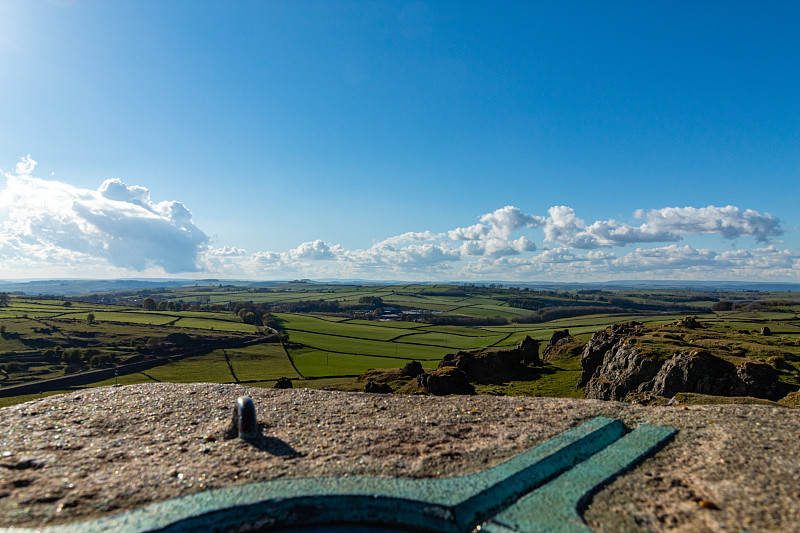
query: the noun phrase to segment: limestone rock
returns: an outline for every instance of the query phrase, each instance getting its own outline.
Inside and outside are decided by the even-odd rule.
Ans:
[[[683,319],[675,323],[676,326],[685,327],[692,329],[701,329],[705,327],[698,321],[696,317],[687,316]]]
[[[703,350],[698,351],[684,352],[676,354],[664,363],[658,374],[646,388],[659,396],[671,397],[680,392],[688,392],[711,395],[726,396],[730,394],[735,381],[736,369],[733,364]]]
[[[419,361],[410,361],[403,366],[402,371],[402,375],[405,376],[412,377],[412,378],[424,373],[424,369]]]
[[[392,388],[388,384],[384,383],[377,383],[369,379],[366,384],[364,390],[365,393],[369,393],[388,394],[393,392]]]
[[[539,341],[534,339],[527,335],[519,344],[517,348],[522,354],[522,362],[525,364],[539,364],[541,361],[539,355]]]
[[[581,355],[585,345],[577,339],[571,336],[567,336],[561,338],[554,343],[547,344],[542,353],[542,361],[551,362],[559,359],[564,356],[568,356],[572,357]]]
[[[293,385],[291,381],[288,377],[280,377],[276,382],[274,386],[275,389],[292,389]]]
[[[511,375],[522,372],[524,368],[522,364],[523,352],[517,348],[509,350],[483,350],[476,352],[460,351],[455,354],[448,354],[443,357],[438,366],[439,369],[454,367],[464,372],[469,381],[480,382],[491,382],[500,379],[506,379]]]
[[[800,408],[800,391],[791,392],[784,397],[777,402],[790,407],[795,407]]]
[[[736,380],[731,391],[731,396],[748,396],[773,400],[779,400],[785,393],[784,387],[779,381],[778,373],[774,367],[765,363],[761,363],[745,362],[737,367],[736,372]]]
[[[582,371],[579,379],[578,388],[584,387],[603,363],[604,358],[606,354],[613,346],[622,341],[629,335],[635,332],[642,325],[637,322],[631,322],[616,324],[595,333],[584,347],[581,358],[581,365]]]
[[[454,366],[448,366],[440,368],[429,373],[423,373],[417,377],[417,383],[422,391],[438,396],[454,394],[467,395],[474,395],[475,391],[474,386],[469,383],[466,373]]]
[[[654,378],[658,374],[663,362],[650,358],[644,357],[637,346],[626,343],[621,343],[612,347],[605,356],[602,364],[587,383],[585,390],[585,397],[590,398],[608,400],[623,400],[630,392],[641,390],[640,386]]]
[[[552,345],[556,344],[560,340],[566,338],[570,336],[568,328],[563,330],[558,330],[554,331],[551,337],[549,344]]]

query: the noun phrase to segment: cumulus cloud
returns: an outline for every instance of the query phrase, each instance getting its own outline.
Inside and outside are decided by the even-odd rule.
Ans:
[[[102,260],[115,267],[140,271],[158,267],[169,273],[196,271],[198,254],[206,245],[208,237],[193,224],[191,212],[177,201],[151,202],[149,190],[138,186],[129,186],[117,179],[105,180],[97,190],[80,189],[60,182],[32,177],[37,163],[28,156],[16,165],[16,172],[5,174],[6,186],[0,193],[0,205],[3,215],[0,225],[0,248],[5,257],[65,259],[71,258],[75,261]]]
[[[569,205],[552,205],[545,215],[528,214],[511,204],[478,216],[476,223],[442,231],[412,231],[389,237],[364,248],[348,249],[321,239],[309,240],[285,251],[262,250],[252,253],[234,246],[211,247],[207,236],[193,223],[191,211],[179,201],[154,202],[147,187],[127,184],[117,178],[104,181],[96,190],[81,189],[61,182],[33,177],[37,163],[29,156],[19,161],[14,172],[4,174],[6,185],[0,191],[0,266],[14,265],[15,272],[45,271],[58,264],[58,271],[82,275],[99,272],[112,276],[200,271],[222,277],[260,278],[269,277],[366,277],[376,279],[460,279],[478,278],[535,280],[608,279],[621,276],[767,279],[772,278],[797,279],[800,275],[800,255],[790,250],[777,248],[775,237],[785,233],[779,219],[768,213],[734,207],[672,207],[634,212],[635,225],[610,219],[587,222]],[[690,235],[715,235],[722,239],[751,238],[764,243],[758,247],[717,251],[678,243]],[[640,247],[623,254],[610,249],[635,244]],[[545,246],[539,251],[537,240]]]
[[[770,237],[783,234],[779,219],[768,213],[762,214],[754,210],[749,209],[742,211],[737,207],[731,205],[724,207],[707,206],[703,208],[685,207],[681,208],[673,207],[647,211],[637,210],[635,214],[636,218],[645,220],[646,224],[654,228],[659,228],[669,231],[688,234],[718,234],[728,239],[733,239],[741,237],[754,237],[760,241],[765,241]]]
[[[636,210],[634,217],[645,222],[637,226],[617,222],[613,219],[596,221],[589,225],[575,214],[574,210],[567,206],[553,206],[548,211],[549,215],[544,223],[544,241],[578,249],[591,249],[641,243],[681,242],[684,235],[716,234],[728,239],[744,237],[755,237],[757,241],[765,242],[770,237],[783,234],[779,219],[767,213],[763,214],[750,209],[743,211],[734,206],[720,207],[710,206],[702,208],[687,207],[679,208],[674,207],[648,211]]]
[[[509,205],[484,215],[480,218],[481,222],[489,224],[493,233],[497,233],[501,236],[506,237],[515,231],[524,228],[535,228],[541,226],[545,220],[543,217],[526,214],[521,212],[519,208]]]
[[[289,256],[295,260],[327,260],[334,259],[335,253],[339,252],[341,248],[337,246],[333,248],[322,240],[317,239],[316,241],[302,243],[296,248],[289,252]]]

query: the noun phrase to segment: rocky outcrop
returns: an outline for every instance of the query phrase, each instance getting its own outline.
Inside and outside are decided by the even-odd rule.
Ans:
[[[425,372],[419,361],[410,361],[403,366],[401,370],[402,375],[413,378]]]
[[[584,348],[584,344],[574,337],[567,335],[568,336],[558,338],[554,343],[551,337],[551,342],[545,347],[542,353],[542,360],[546,362],[552,362],[566,356],[573,357],[581,355]]]
[[[655,394],[666,397],[671,397],[680,392],[690,392],[709,395],[726,396],[730,394],[737,368],[731,363],[715,356],[705,351],[694,351],[677,353],[665,362],[655,378],[645,387]]]
[[[603,330],[596,332],[585,346],[581,358],[581,365],[582,371],[579,379],[578,388],[586,386],[589,381],[602,364],[606,355],[612,348],[630,335],[636,332],[638,328],[642,328],[641,324],[632,321],[630,322],[613,325]]]
[[[731,396],[748,396],[773,400],[778,400],[787,393],[786,386],[779,381],[779,376],[777,370],[769,364],[761,363],[746,362],[737,366],[736,373],[736,379],[731,391]]]
[[[393,389],[388,384],[384,383],[378,383],[374,381],[370,380],[366,383],[364,390],[365,394],[366,393],[388,394],[393,392]]]
[[[454,354],[448,354],[443,357],[438,366],[439,369],[454,367],[464,372],[469,381],[481,383],[498,381],[520,373],[524,368],[522,363],[523,357],[523,351],[517,348],[509,350],[484,350],[476,352],[460,351]]]
[[[701,329],[705,327],[698,321],[696,317],[687,316],[683,319],[675,323],[676,326],[689,328],[690,329]]]
[[[475,395],[475,390],[474,385],[470,384],[466,374],[461,370],[453,366],[448,366],[417,376],[417,384],[422,392],[429,393],[438,396],[454,394],[465,395]]]
[[[656,377],[663,363],[657,360],[644,357],[637,346],[625,343],[611,347],[605,356],[603,362],[588,381],[585,390],[585,397],[590,398],[609,400],[623,400],[628,393],[648,389],[641,386]]]
[[[287,377],[279,377],[274,386],[275,389],[292,389],[293,387],[292,381]]]
[[[562,339],[570,337],[568,328],[563,330],[555,330],[551,336],[549,343],[551,345],[555,344]]]
[[[581,383],[585,383],[585,397],[606,400],[622,400],[645,393],[668,398],[678,393],[693,393],[720,396],[746,396],[775,400],[786,394],[786,387],[778,381],[778,372],[771,365],[749,361],[737,365],[705,350],[678,351],[669,356],[648,354],[644,353],[631,336],[644,331],[641,325],[632,323],[613,326],[595,334],[586,346],[582,355],[582,368]]]
[[[539,355],[539,341],[528,336],[526,336],[519,344],[517,348],[522,354],[522,362],[527,365],[530,364],[540,364],[541,362]]]

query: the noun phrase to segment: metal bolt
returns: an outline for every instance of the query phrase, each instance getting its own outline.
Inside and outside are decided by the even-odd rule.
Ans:
[[[237,397],[233,420],[234,425],[238,430],[239,438],[246,439],[255,439],[258,435],[258,426],[254,404],[252,398],[248,396]]]

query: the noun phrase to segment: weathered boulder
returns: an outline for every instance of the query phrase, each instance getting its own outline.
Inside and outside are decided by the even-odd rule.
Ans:
[[[366,384],[364,390],[365,393],[372,393],[385,394],[392,393],[393,389],[389,385],[385,383],[376,383],[375,381],[369,380]]]
[[[591,365],[601,358],[601,362],[593,371],[585,386],[585,397],[606,400],[637,399],[644,393],[670,399],[678,393],[691,393],[718,396],[746,396],[775,400],[786,394],[786,386],[779,382],[777,372],[773,366],[763,363],[747,362],[737,365],[706,350],[678,351],[670,356],[645,354],[633,339],[624,335],[626,328],[612,327],[595,335],[584,350],[584,361]],[[630,333],[638,331],[636,325],[633,329],[627,328]],[[582,369],[587,372],[592,369],[587,365]],[[605,354],[599,351],[606,347]]]
[[[539,355],[539,341],[528,336],[526,336],[519,344],[517,348],[521,353],[522,357],[522,362],[525,364],[539,364],[541,361]]]
[[[443,357],[438,366],[439,369],[454,367],[464,372],[469,381],[480,382],[491,382],[518,374],[525,369],[522,363],[523,353],[520,349],[511,349],[509,350],[483,350],[475,352],[461,351],[454,354],[448,354]]]
[[[701,329],[705,327],[698,321],[696,317],[687,316],[683,319],[675,323],[674,325],[691,329]]]
[[[424,369],[419,361],[410,361],[403,366],[401,370],[403,376],[413,377],[412,378],[424,373]]]
[[[640,323],[631,321],[626,323],[616,324],[598,332],[594,333],[589,342],[584,347],[581,358],[581,365],[582,371],[579,379],[578,388],[584,387],[603,363],[604,358],[612,347],[623,340],[629,335],[634,333],[641,327]]]
[[[731,395],[731,391],[735,381],[736,367],[731,363],[713,355],[706,351],[701,350],[689,352],[681,352],[674,355],[665,362],[651,383],[646,384],[643,388],[661,396],[671,397],[680,392],[688,392],[711,395],[724,396]]]
[[[457,394],[462,395],[475,395],[475,390],[474,385],[470,384],[466,374],[461,370],[453,366],[441,367],[429,373],[423,373],[417,377],[417,384],[422,391],[438,396],[443,395]]]
[[[274,386],[275,389],[292,389],[293,387],[292,381],[287,377],[279,377]]]
[[[585,397],[590,398],[608,400],[623,400],[630,392],[649,389],[640,387],[641,385],[653,379],[658,373],[662,366],[662,362],[652,358],[644,357],[637,346],[627,343],[621,343],[611,347],[605,356],[602,363],[588,381],[585,388]]]
[[[731,391],[731,396],[748,396],[773,400],[777,400],[786,394],[785,386],[779,382],[779,376],[777,370],[771,365],[764,363],[745,362],[737,367],[736,372],[736,379]]]
[[[550,343],[546,345],[542,353],[542,361],[551,362],[559,359],[565,356],[572,357],[581,355],[584,348],[584,343],[571,336],[567,336],[561,338],[554,343]]]
[[[566,338],[570,336],[568,328],[563,330],[558,330],[554,331],[549,342],[550,345],[554,345],[560,340]]]
[[[788,394],[778,401],[778,403],[791,407],[795,407],[800,408],[800,391],[793,391]]]

